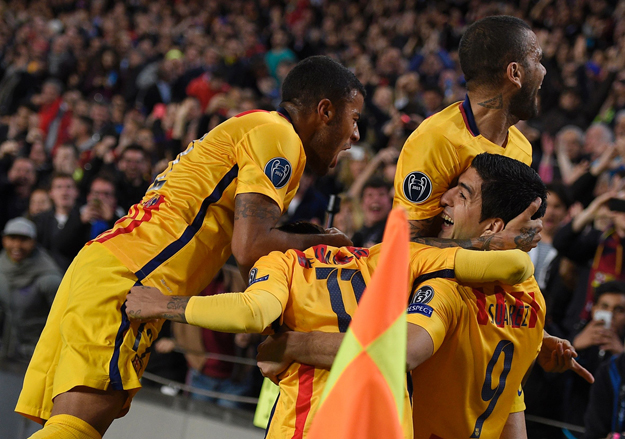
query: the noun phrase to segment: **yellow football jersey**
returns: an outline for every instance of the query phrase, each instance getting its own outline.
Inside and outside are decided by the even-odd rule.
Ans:
[[[509,286],[491,284],[472,287],[463,286],[447,279],[429,279],[415,292],[408,308],[408,322],[422,327],[428,331],[434,343],[434,355],[413,371],[413,417],[416,439],[446,439],[467,438],[498,439],[510,413],[523,409],[520,387],[522,380],[538,353],[542,343],[545,314],[545,301],[533,276],[522,284]]]
[[[446,190],[453,185],[461,173],[467,169],[475,156],[483,152],[504,155],[531,165],[532,153],[531,145],[516,127],[511,127],[508,132],[508,139],[505,148],[495,144],[480,135],[472,113],[468,97],[462,102],[455,103],[424,121],[408,138],[403,148],[398,161],[394,184],[395,190],[394,207],[401,206],[407,210],[409,220],[421,220],[434,217],[441,212],[440,199]]]
[[[331,332],[346,332],[358,303],[378,261],[380,244],[369,249],[349,247],[337,248],[320,245],[304,251],[290,250],[285,253],[274,252],[260,259],[251,272],[249,289],[263,290],[275,296],[282,304],[283,312],[279,320],[274,323],[276,327],[284,325],[295,331],[306,332],[316,331]],[[267,438],[301,438],[305,436],[318,405],[329,371],[302,364],[293,364],[285,371],[280,382],[280,391],[268,429]],[[454,277],[454,261],[457,248],[439,249],[411,243],[411,283],[417,274],[421,279],[435,276]],[[406,389],[403,422],[405,437],[412,438],[412,417],[409,393]]]
[[[288,119],[280,113],[257,110],[241,114],[224,122],[198,140],[192,142],[155,180],[140,203],[131,207],[127,215],[120,219],[112,229],[102,234],[93,241],[103,243],[126,267],[135,273],[140,282],[158,287],[167,294],[180,295],[194,295],[207,285],[231,254],[234,203],[235,195],[243,193],[260,193],[274,200],[284,213],[296,192],[305,164],[305,155],[301,141]]]

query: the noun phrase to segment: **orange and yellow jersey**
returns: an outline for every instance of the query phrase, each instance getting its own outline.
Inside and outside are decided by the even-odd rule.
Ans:
[[[434,217],[441,212],[440,200],[445,191],[455,183],[460,174],[469,167],[473,158],[483,152],[504,155],[530,165],[532,160],[532,149],[530,144],[517,128],[513,126],[508,130],[508,137],[505,148],[493,143],[482,136],[479,132],[467,97],[464,101],[455,103],[424,121],[408,138],[403,148],[398,161],[394,184],[395,190],[394,207],[402,206],[406,209],[409,220],[422,220]]]
[[[209,283],[231,254],[235,195],[245,193],[258,193],[268,196],[285,212],[296,191],[305,165],[305,155],[301,141],[285,114],[258,110],[240,114],[222,123],[198,140],[192,142],[155,180],[140,203],[131,207],[127,215],[120,219],[113,228],[97,237],[93,242],[102,243],[128,268],[134,272],[140,282],[158,287],[166,294],[179,295],[195,295]]]
[[[279,320],[275,322],[276,326],[286,325],[292,330],[304,332],[318,331],[335,333],[346,331],[380,255],[380,244],[369,249],[349,247],[336,248],[320,245],[304,251],[290,250],[285,253],[274,252],[260,259],[252,270],[249,289],[259,289],[272,294],[281,302],[283,311]],[[267,431],[267,438],[305,438],[317,408],[329,371],[294,362],[281,376],[280,390]],[[411,283],[417,275],[454,277],[454,262],[457,248],[441,249],[411,243]],[[406,388],[403,424],[406,439],[412,437],[412,417],[409,392]]]
[[[446,279],[434,278],[422,283],[412,298],[408,310],[408,322],[424,328],[432,338],[434,346],[433,356],[413,370],[413,417],[416,439],[446,439],[467,438],[498,439],[510,413],[522,410],[521,386],[522,380],[538,353],[542,343],[545,314],[545,302],[534,277],[520,284],[512,286],[491,284],[468,287]]]

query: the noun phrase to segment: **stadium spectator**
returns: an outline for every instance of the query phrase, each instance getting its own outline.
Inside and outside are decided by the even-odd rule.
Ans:
[[[54,205],[32,218],[37,228],[37,241],[43,248],[47,250],[58,266],[65,272],[72,260],[86,241],[80,237],[77,227],[80,223],[80,213],[76,203],[79,193],[75,182],[71,175],[65,174],[56,174],[52,177],[49,195]]]
[[[583,439],[613,439],[618,438],[617,434],[625,433],[625,425],[623,421],[625,417],[625,403],[622,388],[625,376],[625,353],[611,358],[600,366],[595,374],[596,380],[590,391],[589,403],[584,418],[585,431]]]
[[[599,196],[585,209],[576,215],[555,234],[553,240],[553,246],[558,250],[559,254],[575,262],[579,266],[578,277],[572,297],[568,301],[564,317],[561,324],[565,335],[569,338],[575,333],[589,320],[594,298],[594,289],[604,282],[612,280],[625,280],[625,274],[622,260],[618,256],[622,246],[621,241],[625,235],[625,213],[622,208],[623,200],[618,198],[614,205],[610,201],[617,194],[608,192]],[[604,215],[609,221],[605,228],[598,226],[596,221],[601,220]]]
[[[52,259],[43,249],[37,246],[35,225],[27,219],[19,217],[9,221],[4,228],[2,239],[4,248],[0,253],[0,305],[7,323],[4,327],[10,332],[2,337],[9,344],[1,348],[11,358],[27,362],[30,359],[45,323],[62,276],[61,272]]]
[[[373,178],[366,182],[363,188],[360,201],[363,214],[363,227],[354,233],[352,240],[355,246],[360,247],[370,247],[381,242],[385,227],[387,218],[392,206],[392,198],[390,192],[392,185],[379,178]]]
[[[2,160],[0,163],[0,196],[3,200],[0,204],[0,227],[4,227],[8,220],[19,216],[27,212],[29,204],[29,199],[36,181],[36,174],[33,162],[30,159],[18,157],[6,168],[8,160]]]
[[[28,212],[27,218],[31,220],[35,216],[52,208],[53,205],[47,190],[39,188],[34,190],[31,194],[29,203]]]
[[[123,150],[117,164],[119,170],[116,185],[116,196],[120,207],[126,212],[134,204],[140,202],[152,182],[146,178],[150,175],[150,160],[145,150],[140,146],[136,144],[131,144]]]
[[[602,363],[608,362],[611,356],[622,354],[624,349],[623,345],[625,340],[625,281],[608,281],[598,286],[595,290],[595,296],[589,319],[585,326],[574,336],[572,343],[579,355],[577,360],[588,370],[594,374]],[[588,403],[591,385],[573,374],[566,374],[567,381],[564,388],[562,411],[564,421],[575,424],[581,423]]]

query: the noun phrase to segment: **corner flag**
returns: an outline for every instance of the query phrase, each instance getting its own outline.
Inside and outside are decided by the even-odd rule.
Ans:
[[[409,291],[408,287],[409,271],[409,244],[407,219],[404,210],[394,209],[389,215],[383,240],[379,263],[366,290],[338,352],[322,395],[321,402],[308,434],[307,439],[343,439],[347,438],[370,439],[402,439],[404,435],[401,424],[404,407],[404,391],[406,383],[406,344],[407,334],[406,311]]]

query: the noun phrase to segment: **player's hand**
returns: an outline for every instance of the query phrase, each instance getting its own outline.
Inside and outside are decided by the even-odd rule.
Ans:
[[[595,381],[592,374],[575,360],[577,356],[575,349],[568,340],[555,337],[545,333],[541,350],[538,356],[537,360],[539,364],[546,372],[557,373],[562,373],[570,369],[591,384]]]
[[[328,240],[327,244],[335,247],[352,246],[353,244],[351,240],[348,236],[338,229],[333,227],[333,228],[326,229],[326,235],[328,236]]]
[[[508,249],[520,249],[524,251],[528,251],[535,247],[541,239],[541,232],[543,227],[541,219],[532,220],[531,218],[539,208],[542,200],[538,198],[530,204],[526,210],[510,221],[506,226],[503,231],[498,233],[502,241],[502,247],[497,249],[503,250]]]
[[[279,385],[279,375],[287,369],[291,364],[294,361],[288,357],[287,350],[287,346],[288,332],[276,334],[270,336],[258,346],[257,364],[263,376],[268,377],[274,384]]]
[[[147,321],[162,318],[162,314],[167,312],[167,305],[170,297],[163,295],[157,288],[141,286],[132,287],[126,299],[126,314],[130,319],[135,320]]]

